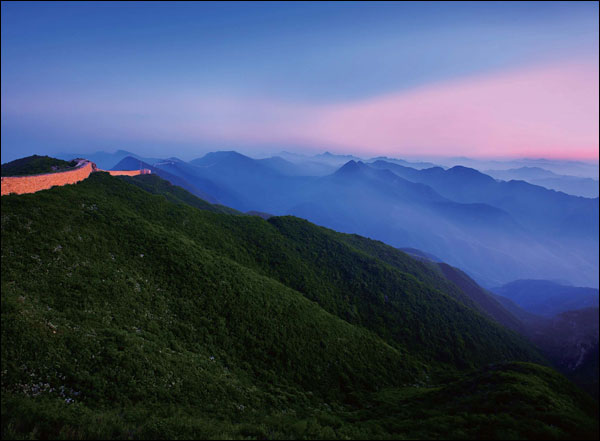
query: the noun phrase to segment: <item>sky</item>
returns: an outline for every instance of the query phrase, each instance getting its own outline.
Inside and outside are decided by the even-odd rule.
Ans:
[[[400,2],[265,3],[117,2],[1,2],[1,130],[2,162],[35,153],[112,151],[123,148],[146,156],[194,158],[208,151],[234,149],[248,154],[263,155],[283,150],[311,153],[327,151],[365,156],[421,157],[458,156],[489,158],[538,157],[597,161],[599,144],[598,2]]]

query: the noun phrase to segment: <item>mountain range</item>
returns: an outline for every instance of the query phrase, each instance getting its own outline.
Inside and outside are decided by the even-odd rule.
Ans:
[[[539,167],[521,167],[521,168],[502,170],[487,170],[485,173],[497,179],[506,181],[515,180],[522,180],[532,184],[559,191],[573,195],[591,198],[597,198],[599,195],[599,180],[585,177],[562,175],[557,174]]]
[[[496,288],[492,288],[491,291],[509,299],[521,308],[529,313],[547,317],[552,317],[556,315],[567,311],[592,307],[598,307],[599,303],[599,289],[570,286],[547,280],[517,280]]]
[[[19,436],[85,438],[125,437],[272,438],[595,438],[598,432],[597,403],[559,374],[526,338],[509,328],[520,323],[498,300],[460,270],[422,256],[418,260],[384,243],[353,234],[340,233],[292,216],[258,217],[206,202],[153,174],[128,178],[95,173],[80,183],[26,195],[2,196],[2,438]],[[369,167],[375,179],[395,179],[389,190],[395,198],[409,189],[428,201],[439,202],[441,196],[427,187]],[[334,187],[364,166],[355,162],[324,179]],[[210,157],[190,167],[211,169],[219,162]],[[250,167],[244,158],[236,158],[243,167]]]
[[[369,164],[351,159],[332,173],[322,176],[303,174],[301,163],[293,163],[282,158],[257,160],[232,151],[210,153],[189,163],[172,158],[155,163],[155,167],[186,181],[181,185],[198,195],[242,211],[258,211],[277,215],[292,214],[340,231],[359,234],[383,241],[397,247],[415,248],[437,256],[444,261],[461,268],[486,287],[498,286],[518,279],[550,279],[558,277],[583,286],[598,286],[598,199],[576,197],[520,181],[500,182],[476,170],[464,167],[417,169],[378,159]],[[132,167],[140,167],[132,160]],[[324,155],[339,160],[338,156]]]

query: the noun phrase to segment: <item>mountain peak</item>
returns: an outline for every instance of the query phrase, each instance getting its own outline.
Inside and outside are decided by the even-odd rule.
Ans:
[[[247,157],[235,151],[231,150],[229,151],[220,151],[210,152],[205,155],[205,157],[218,157],[227,158],[232,157],[230,158]]]
[[[341,167],[334,173],[337,175],[346,175],[355,174],[361,171],[369,169],[367,165],[361,161],[350,160]]]
[[[452,167],[448,170],[449,172],[467,174],[481,174],[478,170],[471,168],[459,165],[455,165],[457,166]]]
[[[494,182],[494,179],[490,176],[483,173],[475,169],[463,166],[457,165],[447,170],[446,173],[458,177],[473,178],[487,181]]]
[[[150,169],[154,168],[150,165],[133,156],[126,156],[113,167],[112,166],[111,170],[137,170],[143,168]]]
[[[251,158],[235,151],[218,151],[214,152],[209,152],[204,156],[200,158],[190,161],[191,164],[196,165],[211,165],[220,162],[226,161],[231,164],[232,163],[250,163],[256,161]]]

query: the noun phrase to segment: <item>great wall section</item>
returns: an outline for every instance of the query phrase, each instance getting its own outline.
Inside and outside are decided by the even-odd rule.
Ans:
[[[23,176],[1,177],[1,195],[33,193],[43,190],[49,189],[55,186],[60,186],[77,183],[89,177],[92,172],[107,172],[114,176],[126,175],[127,176],[134,176],[142,174],[149,174],[152,172],[147,169],[110,171],[98,169],[95,163],[85,159],[79,159],[77,165],[72,169],[60,172]]]

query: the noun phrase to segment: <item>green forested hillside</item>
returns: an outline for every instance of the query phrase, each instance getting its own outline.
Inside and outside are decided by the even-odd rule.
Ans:
[[[439,438],[483,437],[556,438],[597,437],[597,405],[552,369],[521,362],[544,362],[537,352],[521,338],[485,317],[461,290],[402,253],[383,260],[375,242],[366,247],[359,238],[339,234],[293,217],[262,218],[235,214],[224,207],[212,206],[177,188],[163,185],[157,177],[118,178],[97,172],[81,183],[26,195],[2,196],[2,437],[65,438]]]
[[[36,174],[49,173],[57,171],[62,171],[76,165],[77,161],[66,161],[46,156],[33,155],[31,156],[19,159],[1,165],[1,176],[19,176]]]
[[[281,282],[302,293],[328,311],[346,320],[372,330],[394,346],[413,349],[413,353],[451,364],[443,368],[474,367],[490,361],[521,359],[531,361],[541,361],[541,357],[517,335],[502,328],[474,311],[475,307],[464,293],[421,263],[400,252],[395,255],[395,261],[390,265],[373,255],[375,251],[366,252],[350,240],[352,236],[343,235],[294,217],[274,217],[266,221],[256,217],[222,216],[206,211],[199,212],[182,205],[171,211],[168,217],[162,212],[169,204],[155,204],[142,195],[143,200],[132,200],[146,220],[154,220],[194,238],[196,243]],[[391,248],[379,243],[372,243],[380,248]],[[471,307],[463,314],[456,311],[465,311],[465,304]]]

